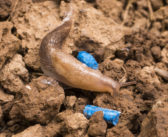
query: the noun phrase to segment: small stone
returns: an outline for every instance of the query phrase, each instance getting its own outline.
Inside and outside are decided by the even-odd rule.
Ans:
[[[90,119],[89,124],[88,135],[93,136],[98,136],[102,137],[100,136],[104,137],[106,133],[107,125],[104,119],[103,118],[103,112],[101,111],[97,111],[99,112],[95,112]]]

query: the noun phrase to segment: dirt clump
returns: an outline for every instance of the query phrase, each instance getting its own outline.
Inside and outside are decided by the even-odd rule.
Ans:
[[[41,124],[36,124],[38,125],[32,126],[28,128],[24,131],[15,135],[11,136],[14,137],[28,137],[26,136],[32,137],[30,136],[34,137],[33,136],[39,137],[43,137],[44,136],[43,132],[43,128],[39,125]]]
[[[12,3],[11,0],[7,0],[3,1],[5,0],[0,0],[0,21],[4,21],[5,20],[9,17],[11,10]]]
[[[14,96],[6,93],[1,89],[0,90],[0,102],[2,103],[6,103],[12,101],[14,98]]]
[[[74,113],[71,111],[62,111],[64,112],[59,113],[56,120],[60,123],[62,124],[62,125],[60,129],[61,134],[64,136],[69,137],[73,136],[75,137],[82,136],[86,134],[86,130],[88,126],[88,121],[84,115],[80,113]]]
[[[100,137],[104,137],[106,133],[107,125],[107,124],[103,118],[103,112],[99,111],[97,112],[95,112],[90,119],[89,122],[88,134],[89,136],[93,136],[98,137],[96,136]]]
[[[167,108],[168,104],[168,101],[166,96],[162,96],[164,97],[159,98],[153,106],[151,111],[148,113],[147,117],[143,120],[142,125],[142,129],[139,136],[137,137],[144,137],[151,136],[156,137],[154,136],[166,137],[168,134],[167,128],[168,124],[168,119],[166,115],[168,114]]]
[[[23,85],[24,87],[23,80],[25,81],[28,81],[29,77],[28,71],[25,67],[25,62],[24,64],[23,59],[21,55],[17,54],[12,58],[11,62],[10,62],[6,65],[5,66],[1,71],[0,73],[1,75],[0,82],[2,83],[3,87],[3,88],[7,89],[12,92],[18,92],[22,89]]]
[[[8,22],[0,22],[0,46],[1,44],[0,48],[1,52],[0,53],[0,69],[2,68],[5,63],[9,62],[9,58],[10,60],[16,53],[19,49],[20,44],[20,40],[15,36],[11,33],[12,27],[13,29],[13,25],[12,23],[7,21]]]
[[[119,124],[115,127],[107,130],[107,135],[105,136],[110,137],[114,136],[117,137],[122,137],[120,136],[124,137],[128,137],[127,136],[131,137],[135,137],[134,136],[130,131],[125,125],[121,125]]]
[[[9,114],[11,119],[15,119],[19,117],[23,117],[23,121],[25,119],[29,121],[34,121],[38,122],[42,124],[48,123],[59,111],[64,99],[64,92],[62,88],[56,83],[46,84],[47,78],[45,77],[40,77],[36,79],[35,79],[29,84],[22,88],[22,89],[21,93],[23,97],[16,102],[13,106]]]

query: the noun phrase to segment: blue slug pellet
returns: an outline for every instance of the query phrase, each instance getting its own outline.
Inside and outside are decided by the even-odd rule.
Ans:
[[[98,111],[102,111],[104,115],[104,117],[103,117],[105,121],[106,121],[113,124],[114,125],[116,125],[118,123],[119,117],[121,112],[114,110],[103,108],[96,106],[90,105],[86,105],[83,111],[84,115],[88,118],[90,118],[94,113]]]
[[[98,64],[94,57],[89,53],[85,51],[80,51],[77,56],[77,59],[88,66],[89,67],[93,69],[98,69]]]

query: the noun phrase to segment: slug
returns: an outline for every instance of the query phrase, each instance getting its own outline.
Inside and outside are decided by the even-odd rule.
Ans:
[[[71,28],[72,22],[72,12],[69,12],[67,16],[63,21],[61,25],[57,27],[52,31],[45,36],[42,40],[39,53],[41,66],[42,71],[48,76],[54,78],[54,79],[72,87],[91,91],[100,92],[108,92],[113,95],[119,91],[120,87],[131,85],[136,83],[134,82],[135,81],[131,82],[120,83],[102,74],[100,71],[92,69],[88,67],[84,64],[77,60],[76,58],[69,54],[63,51],[63,46],[66,39],[69,34]]]

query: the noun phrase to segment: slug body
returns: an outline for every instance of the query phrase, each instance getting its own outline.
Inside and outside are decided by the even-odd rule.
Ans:
[[[63,21],[63,23],[54,30],[46,35],[43,39],[41,43],[40,50],[39,54],[40,56],[41,67],[44,73],[49,76],[69,86],[76,88],[93,91],[100,92],[108,92],[112,94],[114,94],[114,92],[117,92],[122,85],[119,83],[110,78],[105,76],[97,70],[92,69],[88,67],[84,64],[77,60],[76,58],[69,54],[64,52],[62,49],[62,46],[71,29],[72,19],[71,21],[70,17],[66,17]]]

